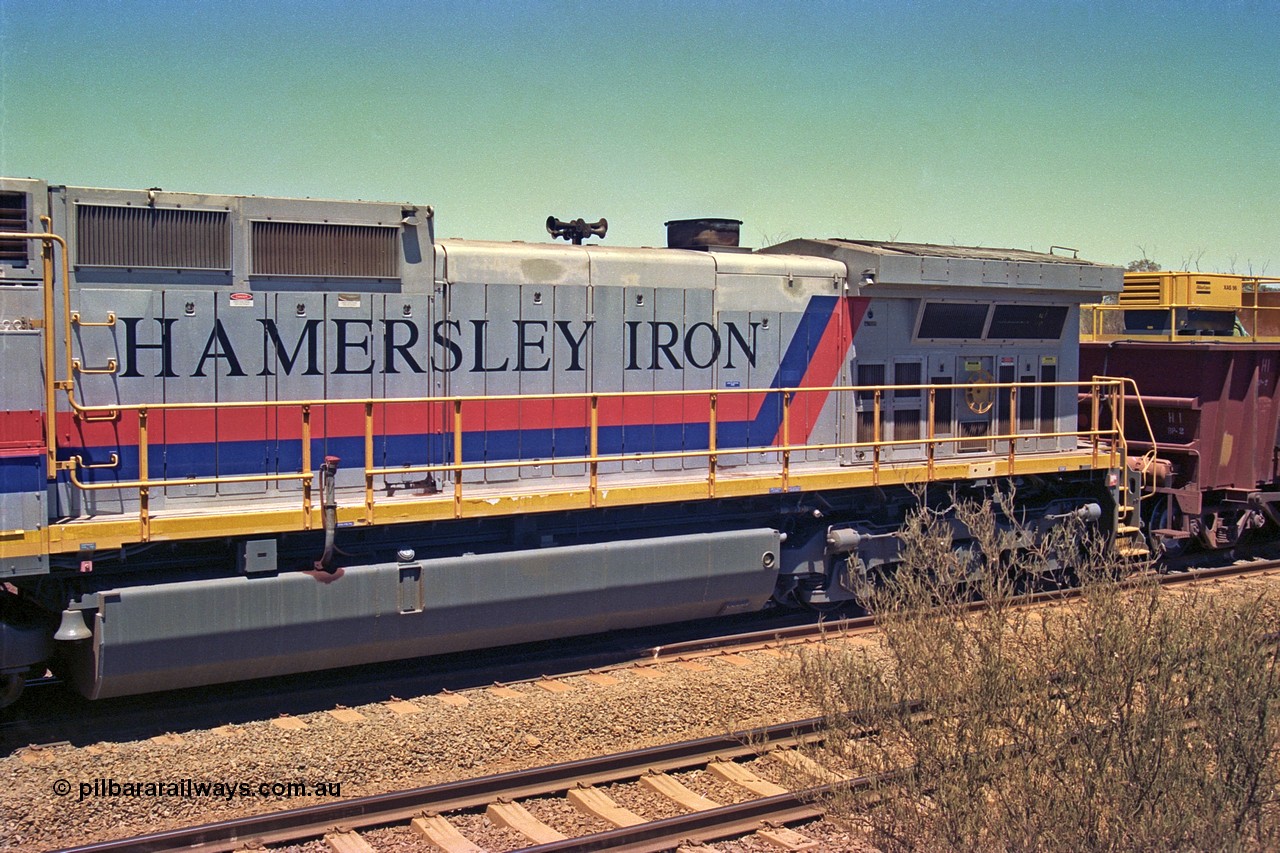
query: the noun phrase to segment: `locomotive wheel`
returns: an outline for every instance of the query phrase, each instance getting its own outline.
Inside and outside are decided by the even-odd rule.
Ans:
[[[25,684],[25,673],[7,673],[0,676],[0,708],[13,704],[22,694]]]

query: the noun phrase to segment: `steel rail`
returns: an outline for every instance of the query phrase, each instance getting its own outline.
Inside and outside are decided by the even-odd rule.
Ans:
[[[339,826],[345,829],[367,828],[410,819],[426,810],[441,812],[482,806],[503,797],[512,799],[558,793],[578,785],[620,781],[641,776],[650,770],[661,771],[698,766],[716,758],[729,759],[757,753],[762,745],[784,746],[819,740],[825,723],[819,717],[761,728],[472,779],[252,816],[64,849],[62,853],[151,853],[180,850],[233,851],[249,840],[259,844],[292,842],[319,837]]]
[[[519,849],[526,853],[583,853],[600,850],[617,851],[621,853],[657,853],[674,848],[687,841],[704,842],[749,834],[768,825],[789,823],[821,817],[825,814],[815,801],[838,787],[863,791],[874,783],[874,777],[860,777],[845,783],[836,783],[686,814],[638,825]]]

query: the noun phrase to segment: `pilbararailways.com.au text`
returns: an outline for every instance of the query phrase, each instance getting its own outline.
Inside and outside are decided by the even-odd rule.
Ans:
[[[275,781],[253,782],[233,780],[182,779],[164,780],[119,780],[112,778],[78,782],[78,799],[137,798],[222,799],[228,801],[239,798],[271,797],[275,798],[330,797],[341,796],[341,783],[332,781]],[[73,792],[72,784],[63,778],[53,783],[54,793],[63,797]]]

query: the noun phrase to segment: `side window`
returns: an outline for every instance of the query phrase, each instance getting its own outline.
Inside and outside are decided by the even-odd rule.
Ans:
[[[922,310],[916,336],[920,339],[982,339],[989,308],[988,304],[964,303],[926,302]]]
[[[1047,340],[1055,340],[1060,339],[1068,310],[1067,306],[1021,305],[999,304],[995,306],[987,337],[992,339]]]

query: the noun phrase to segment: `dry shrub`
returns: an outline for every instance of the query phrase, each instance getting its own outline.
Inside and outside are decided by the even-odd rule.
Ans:
[[[1017,531],[997,530],[994,506],[969,503],[955,507],[956,516],[974,533],[976,547],[966,552],[953,548],[951,526],[927,510],[917,512],[904,532],[904,561],[892,578],[864,591],[867,603],[881,618],[882,645],[872,650],[832,642],[800,656],[795,677],[834,725],[819,760],[850,777],[898,771],[872,795],[833,794],[827,807],[865,829],[872,843],[884,850],[1277,850],[1276,700],[1280,694],[1276,647],[1267,633],[1276,626],[1277,600],[1255,590],[1163,592],[1149,579],[1118,583],[1117,569],[1081,528],[1062,528],[1029,553],[1015,548]],[[1043,569],[1049,559],[1068,564],[1082,580],[1083,598],[1067,607],[1018,608],[1011,596],[1020,576]],[[977,613],[967,612],[976,590],[989,605]]]

